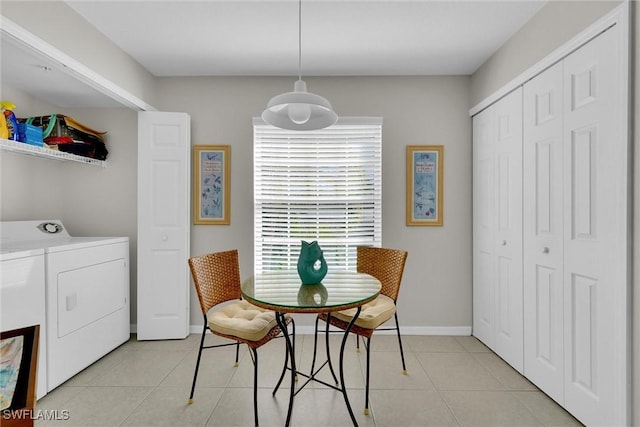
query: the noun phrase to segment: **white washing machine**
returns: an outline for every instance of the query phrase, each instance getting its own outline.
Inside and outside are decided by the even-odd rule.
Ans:
[[[46,362],[47,358],[46,345],[45,281],[44,249],[21,250],[1,247],[0,252],[0,329],[4,331],[36,325],[40,325],[38,360],[38,367],[37,398],[39,399],[47,394],[47,380]]]
[[[59,220],[41,221],[7,221],[0,223],[0,232],[3,250],[42,250],[44,259],[45,317],[46,341],[46,375],[47,391],[50,391],[130,338],[129,273],[129,237],[71,237]]]

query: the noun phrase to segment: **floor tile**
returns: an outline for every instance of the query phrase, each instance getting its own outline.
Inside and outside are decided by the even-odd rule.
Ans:
[[[197,386],[202,387],[226,387],[231,378],[238,368],[235,365],[235,350],[230,350],[228,347],[223,349],[204,349],[202,355],[197,380]],[[195,349],[186,354],[169,373],[165,376],[159,386],[164,387],[191,386],[196,366],[198,351]],[[240,353],[240,357],[244,357],[244,353]]]
[[[399,352],[372,352],[370,361],[371,365],[370,370],[370,389],[409,390],[420,390],[435,391],[435,387],[431,380],[414,354],[410,353],[405,354],[405,362],[407,369],[407,375],[403,374],[401,358]],[[366,352],[361,355],[362,370],[366,368]]]
[[[254,425],[253,395],[253,388],[226,388],[223,392],[206,425],[206,426],[243,427]],[[258,398],[259,423],[261,427],[276,426],[282,426],[286,417],[288,402],[288,394],[283,393],[272,396],[271,391],[267,389],[258,389]]]
[[[464,347],[466,351],[471,352],[492,352],[489,348],[474,336],[455,336],[454,339]]]
[[[155,389],[127,418],[122,425],[140,427],[170,427],[179,426],[183,427],[204,426],[208,420],[223,392],[224,388],[197,388],[197,397],[191,405],[187,399],[189,388],[164,387]]]
[[[286,351],[284,340],[273,340],[265,345],[257,349],[258,363],[258,387],[265,388],[274,388],[283,371]],[[245,387],[253,385],[254,377],[254,366],[250,352],[246,351],[240,361],[239,366],[235,369],[227,386],[230,387]]]
[[[44,397],[37,401],[37,409],[49,409],[53,410],[64,407],[65,404],[70,400],[87,388],[85,387],[72,387],[64,385],[58,387]]]
[[[353,426],[343,395],[340,392],[325,388],[312,388],[301,391],[295,398],[291,425],[303,427]],[[375,426],[375,421],[372,415],[364,415],[364,395],[360,392],[356,390],[348,390],[348,396],[351,408],[358,424],[363,427],[368,426]]]
[[[421,390],[372,390],[370,396],[373,415],[376,427],[419,426],[455,426],[459,425],[448,407],[438,392]]]
[[[536,387],[501,358],[495,354],[490,352],[473,353],[473,356],[503,384],[507,388],[513,390],[537,390]]]
[[[542,426],[541,422],[510,392],[502,391],[443,391],[442,396],[462,427],[507,427]]]
[[[374,333],[371,338],[371,347],[373,351],[382,352],[390,351],[393,352],[400,352],[399,346],[398,339],[395,331],[390,331],[385,333]],[[409,347],[409,344],[407,343],[407,339],[403,336],[403,350]],[[362,337],[360,340],[360,346],[364,352],[363,344],[364,340]]]
[[[500,390],[506,388],[500,382],[469,353],[417,353],[417,357],[438,390]]]
[[[125,356],[121,362],[112,369],[94,379],[90,384],[96,386],[158,386],[175,367],[189,352],[187,351],[144,351],[127,351]]]
[[[148,340],[138,341],[135,333],[130,340],[122,346],[127,350],[145,350],[149,351],[160,350],[164,351],[185,350],[190,350],[198,347],[201,335],[191,334],[184,339],[160,340]]]
[[[68,410],[69,416],[67,420],[48,421],[42,425],[49,426],[81,427],[94,426],[119,426],[141,403],[154,389],[150,387],[88,387],[57,409]]]
[[[404,339],[409,343],[412,351],[417,352],[466,352],[465,348],[453,337],[447,336],[409,336]]]
[[[129,353],[126,349],[126,344],[117,348],[72,377],[63,384],[64,386],[75,387],[81,387],[91,384],[96,378],[113,370],[126,358]]]
[[[545,394],[539,391],[532,391],[530,392],[514,392],[514,394],[546,427],[575,426],[583,426],[580,422]]]

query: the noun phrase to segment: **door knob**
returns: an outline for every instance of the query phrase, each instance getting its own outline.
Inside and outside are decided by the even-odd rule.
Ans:
[[[547,254],[551,251],[550,250],[548,247],[544,247],[542,250],[542,253]]]
[[[501,243],[502,246],[506,246],[507,242],[506,240],[502,240]]]
[[[168,236],[164,235],[162,238],[162,241],[167,241],[168,240]]]

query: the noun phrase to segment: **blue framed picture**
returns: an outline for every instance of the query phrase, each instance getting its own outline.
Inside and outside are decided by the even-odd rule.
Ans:
[[[230,145],[196,145],[193,150],[194,156],[194,224],[225,225],[230,225]]]
[[[443,145],[433,146],[407,146],[406,205],[406,226],[443,226]]]

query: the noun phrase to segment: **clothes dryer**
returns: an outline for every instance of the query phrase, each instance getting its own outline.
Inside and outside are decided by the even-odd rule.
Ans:
[[[17,250],[30,250],[41,249],[44,254],[45,321],[46,331],[46,373],[47,390],[50,391],[103,356],[129,339],[130,330],[129,275],[129,237],[74,237],[69,235],[61,221],[57,220],[40,221],[6,221],[1,223],[2,245]]]

